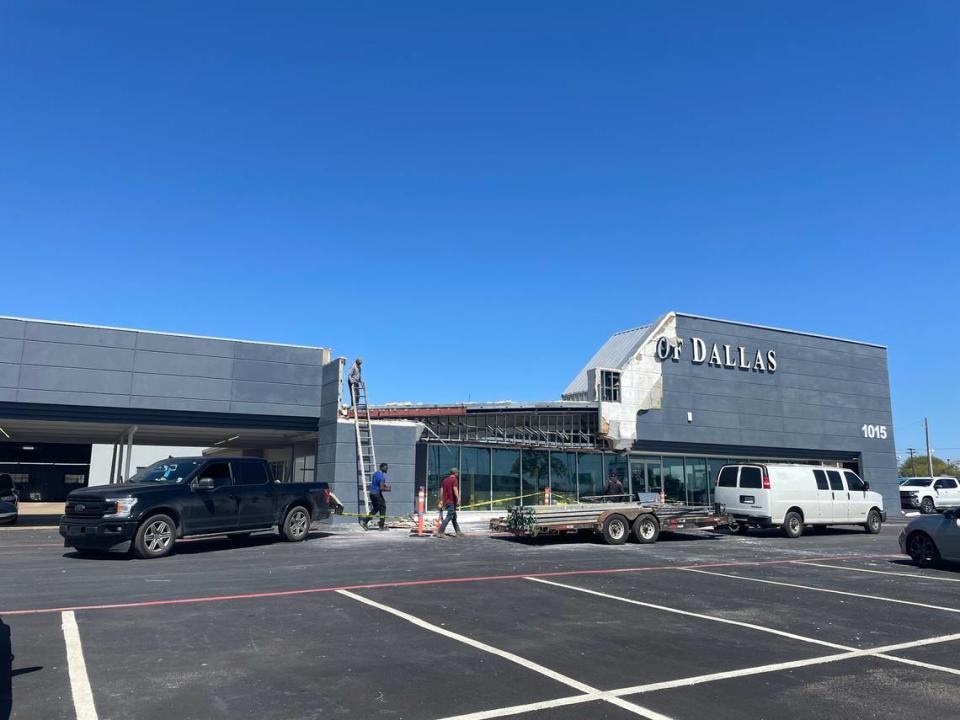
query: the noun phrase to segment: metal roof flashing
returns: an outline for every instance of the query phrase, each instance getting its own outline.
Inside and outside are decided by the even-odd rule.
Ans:
[[[740,321],[731,320],[696,314],[674,311],[673,314],[677,316],[722,323],[778,332],[843,342],[888,350],[886,345],[822,334],[795,330],[773,326],[761,325]]]
[[[41,323],[41,324],[115,331],[141,333],[145,334],[231,342],[312,350],[331,351],[330,347],[312,346],[286,343],[229,338],[163,331],[146,330],[142,329],[60,321],[56,321],[33,318],[28,318],[0,315],[0,320],[6,320],[20,322]]]

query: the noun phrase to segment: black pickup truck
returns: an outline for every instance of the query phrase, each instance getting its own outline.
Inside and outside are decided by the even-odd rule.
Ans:
[[[246,536],[255,531],[277,529],[284,540],[294,542],[306,539],[312,520],[321,520],[342,511],[342,506],[331,493],[327,483],[281,483],[276,481],[267,462],[257,457],[171,457],[142,470],[125,483],[74,490],[68,496],[59,529],[65,545],[83,553],[107,550],[131,550],[141,558],[158,558],[170,553],[177,538],[215,534]]]

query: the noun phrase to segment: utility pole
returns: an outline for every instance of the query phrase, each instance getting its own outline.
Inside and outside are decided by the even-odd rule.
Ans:
[[[907,451],[909,455],[909,459],[911,464],[916,452],[916,448],[907,448]]]
[[[929,476],[932,478],[934,476],[932,460],[932,456],[930,448],[929,429],[927,418],[925,418],[924,421],[925,432],[926,442],[926,449],[927,455]]]

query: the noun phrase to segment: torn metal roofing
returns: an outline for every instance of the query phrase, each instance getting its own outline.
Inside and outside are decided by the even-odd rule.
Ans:
[[[635,353],[654,326],[652,323],[613,334],[600,348],[574,378],[563,393],[561,397],[577,396],[587,393],[587,378],[588,370],[595,368],[604,368],[617,369],[622,368]]]

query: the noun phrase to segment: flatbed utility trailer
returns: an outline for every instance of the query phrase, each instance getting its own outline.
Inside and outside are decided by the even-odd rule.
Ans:
[[[624,544],[631,536],[636,542],[645,544],[655,543],[661,532],[715,528],[734,524],[734,518],[726,513],[722,506],[650,505],[635,502],[616,503],[582,503],[563,505],[516,506],[509,509],[506,517],[492,520],[490,526],[492,530],[509,532],[518,537],[535,538],[539,536],[590,531],[600,536],[608,545]]]

